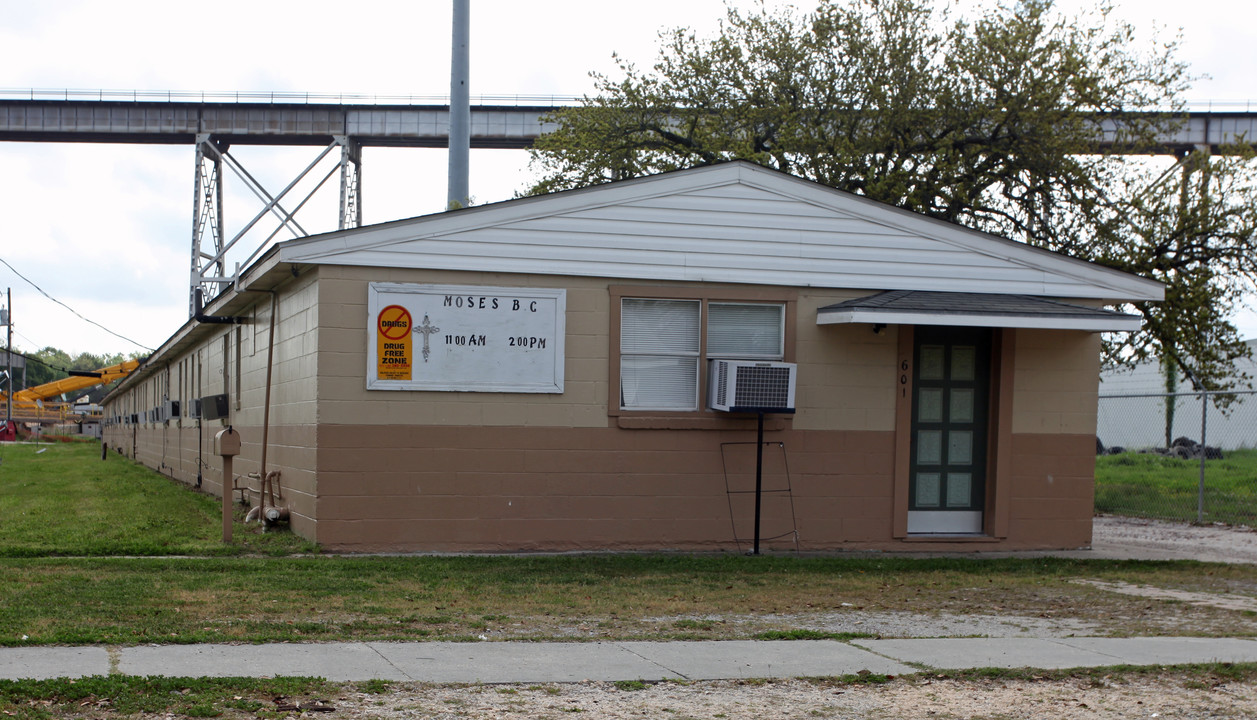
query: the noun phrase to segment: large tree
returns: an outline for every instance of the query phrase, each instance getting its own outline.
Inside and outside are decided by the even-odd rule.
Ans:
[[[683,28],[663,34],[659,59],[649,72],[618,59],[622,78],[595,75],[597,92],[580,106],[557,111],[558,130],[539,139],[531,152],[540,180],[528,192],[536,194],[732,159],[745,159],[901,207],[1155,278],[1167,284],[1167,302],[1137,306],[1148,321],[1143,332],[1106,341],[1110,361],[1129,362],[1154,354],[1167,356],[1197,383],[1209,388],[1228,387],[1232,361],[1248,353],[1228,318],[1257,279],[1253,169],[1249,156],[1214,158],[1195,153],[1178,161],[1130,155],[1150,147],[1171,113],[1179,111],[1190,79],[1173,42],[1140,44],[1132,27],[1113,20],[1108,4],[1076,18],[1062,17],[1048,0],[976,8],[971,18],[916,0],[822,0],[814,12],[729,9],[718,36],[704,39]],[[1107,118],[1118,111],[1126,114],[1113,151],[1099,154],[1095,143]]]

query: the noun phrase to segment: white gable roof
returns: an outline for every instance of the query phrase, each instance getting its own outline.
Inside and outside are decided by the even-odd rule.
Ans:
[[[996,293],[1122,301],[1163,299],[1163,287],[1155,282],[923,216],[745,162],[739,161],[387,223],[281,243],[277,261],[307,263],[833,288]]]

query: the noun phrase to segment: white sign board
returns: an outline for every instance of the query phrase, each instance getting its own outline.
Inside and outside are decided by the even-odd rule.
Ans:
[[[564,376],[565,289],[370,283],[368,293],[368,329],[367,386],[368,390],[413,390],[562,393]]]

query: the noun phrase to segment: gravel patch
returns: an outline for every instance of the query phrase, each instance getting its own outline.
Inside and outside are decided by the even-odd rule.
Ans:
[[[1188,560],[1234,563],[1257,564],[1257,531],[1245,526],[1207,525],[1201,526],[1142,519],[1111,516],[1101,516],[1094,519],[1092,549],[1082,556],[1110,558]]]
[[[655,684],[630,692],[608,683],[457,688],[408,686],[377,696],[345,697],[338,717],[422,718],[479,720],[483,718],[559,718],[573,714],[614,720],[646,717],[761,719],[824,718],[864,720],[963,718],[973,719],[1050,718],[1062,720],[1148,718],[1257,718],[1257,683],[1205,681],[1193,675],[1169,673],[1097,679],[965,681],[916,676],[878,685],[834,685],[796,680],[765,683],[723,681]],[[957,615],[867,611],[853,608],[842,612],[654,619],[664,624],[685,620],[780,625],[832,633],[864,633],[884,637],[1060,637],[1092,634],[1097,626],[1080,620],[1009,615]],[[1096,517],[1091,550],[1066,552],[1082,557],[1153,559],[1191,559],[1209,562],[1257,563],[1257,532],[1245,527],[1197,526],[1118,517]],[[1232,598],[1190,598],[1214,603]]]
[[[343,720],[421,718],[434,720],[553,719],[574,716],[614,720],[724,718],[743,720],[826,718],[846,720],[934,720],[953,717],[980,720],[1039,718],[1058,720],[1114,720],[1132,718],[1173,718],[1185,720],[1257,718],[1257,682],[1233,680],[1194,672],[1169,670],[1153,673],[1120,673],[1074,677],[956,680],[928,673],[892,679],[884,683],[842,683],[810,680],[625,683],[588,682],[533,685],[440,685],[392,682],[380,692],[358,691],[351,685],[334,697],[320,699],[335,710],[317,715]],[[770,613],[741,616],[694,615],[652,618],[642,622],[674,625],[688,621],[735,624],[755,628],[776,626],[830,633],[858,633],[887,638],[928,637],[1057,637],[1098,635],[1099,625],[1072,618],[996,614],[962,615],[872,611],[846,606],[832,613]],[[1257,532],[1245,527],[1198,526],[1116,517],[1099,517],[1095,519],[1092,549],[1028,554],[1089,558],[1186,559],[1210,562],[1257,563]],[[1182,607],[1188,616],[1211,610],[1251,610],[1256,600],[1249,596],[1161,589],[1088,581],[1105,591],[1178,601],[1160,610]],[[1158,618],[1178,632],[1191,628],[1187,617],[1170,613]],[[570,628],[572,636],[593,637],[599,633],[595,623]],[[261,715],[227,710],[222,718],[249,718]],[[152,719],[173,720],[174,715],[154,715]]]
[[[916,676],[879,684],[838,684],[809,681],[656,683],[629,690],[615,684],[590,682],[561,685],[441,687],[417,685],[393,686],[381,694],[345,693],[327,702],[337,709],[328,718],[429,718],[435,720],[477,720],[506,717],[528,719],[582,717],[616,720],[651,718],[723,718],[751,720],[809,718],[868,720],[961,718],[978,719],[1040,718],[1063,719],[1173,718],[1190,720],[1208,718],[1252,718],[1257,711],[1257,685],[1213,680],[1204,683],[1190,676],[1169,673],[1125,678],[1070,678],[1063,680],[955,680]]]
[[[1119,582],[1107,582],[1095,580],[1078,580],[1077,582],[1113,592],[1140,597],[1175,601],[1193,605],[1246,612],[1257,613],[1257,597],[1220,593],[1204,593],[1153,587]]]
[[[397,686],[380,695],[349,693],[336,700],[339,718],[430,718],[442,720],[477,720],[508,717],[527,719],[560,718],[573,715],[618,720],[664,717],[678,718],[783,719],[822,717],[847,720],[898,720],[1047,718],[1063,720],[1116,720],[1120,718],[1235,719],[1257,717],[1257,683],[1212,679],[1189,673],[1162,672],[1158,674],[1057,679],[957,680],[922,675],[896,679],[888,683],[844,685],[796,680],[769,682],[719,681],[651,684],[629,691],[615,684],[590,682],[557,685],[444,687],[413,685]],[[956,615],[869,611],[853,608],[831,613],[664,617],[650,621],[671,624],[683,620],[783,626],[834,633],[864,633],[884,637],[1056,637],[1092,635],[1097,626],[1077,619],[994,615]],[[1211,562],[1257,563],[1257,532],[1242,527],[1198,526],[1102,516],[1095,521],[1092,550],[1064,553],[1081,557],[1156,559],[1192,559]],[[1173,598],[1185,602],[1248,604],[1251,598],[1210,595],[1206,597]],[[1147,593],[1155,590],[1106,586],[1106,591]]]
[[[888,638],[989,637],[1030,637],[1053,638],[1092,634],[1100,627],[1096,624],[1072,618],[1049,618],[1011,615],[969,614],[964,615],[850,610],[844,612],[795,614],[759,614],[752,616],[699,616],[651,618],[653,622],[669,624],[687,620],[747,625],[756,627],[775,626],[826,633],[864,635]]]

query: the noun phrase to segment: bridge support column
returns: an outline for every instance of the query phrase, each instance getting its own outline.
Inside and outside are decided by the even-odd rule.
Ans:
[[[226,276],[223,249],[223,220],[222,153],[226,149],[218,146],[210,134],[198,134],[196,140],[193,210],[193,222],[189,298],[189,316],[195,313],[195,296],[197,288],[202,288],[206,298],[216,296],[219,285],[210,278],[222,278]]]
[[[335,143],[341,146],[340,173],[341,186],[340,191],[340,208],[338,230],[361,227],[362,218],[361,195],[361,165],[362,149],[360,143],[347,136],[334,136]]]
[[[215,297],[237,279],[241,265],[247,265],[265,250],[278,234],[286,230],[294,237],[303,237],[309,234],[296,220],[295,215],[339,169],[340,177],[339,229],[354,228],[361,226],[361,143],[349,136],[337,136],[280,192],[272,194],[230,153],[228,142],[208,134],[198,134],[196,145],[189,303],[189,316],[196,313],[196,292],[200,289],[205,300]],[[262,202],[262,209],[229,240],[224,225],[224,168],[230,169],[248,190]],[[237,262],[234,273],[227,273],[226,255],[269,214],[278,224],[242,262]],[[302,182],[309,192],[288,209],[281,202]],[[319,167],[327,168],[326,160],[338,147],[341,151],[340,161],[320,176],[312,173]]]

